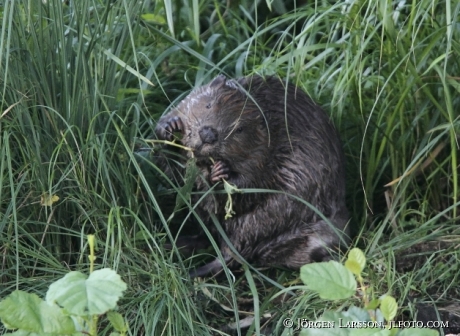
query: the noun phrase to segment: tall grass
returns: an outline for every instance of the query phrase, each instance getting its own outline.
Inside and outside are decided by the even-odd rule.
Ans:
[[[449,244],[417,270],[398,274],[392,261],[415,245],[433,241],[458,243],[459,202],[460,48],[459,5],[456,1],[391,1],[387,0],[317,1],[303,5],[275,0],[270,11],[266,2],[172,1],[28,1],[6,1],[1,9],[0,62],[0,240],[1,251],[0,298],[19,287],[42,295],[50,283],[70,270],[87,269],[85,234],[96,233],[99,243],[97,264],[117,269],[130,287],[119,308],[128,319],[132,335],[210,335],[229,321],[244,319],[242,305],[255,312],[257,322],[264,313],[275,335],[290,334],[278,321],[289,314],[312,319],[324,309],[324,303],[307,294],[290,293],[284,300],[271,299],[282,287],[296,283],[297,272],[268,272],[277,282],[271,282],[258,273],[245,272],[234,284],[230,279],[193,284],[186,275],[194,260],[183,260],[176,251],[166,251],[162,248],[165,237],[173,238],[172,226],[182,227],[193,214],[192,207],[185,198],[185,210],[168,220],[174,210],[175,190],[181,190],[181,183],[160,185],[161,175],[152,163],[135,154],[139,148],[148,146],[141,140],[151,135],[155,119],[193,86],[201,85],[220,72],[234,77],[254,73],[287,77],[325,107],[341,134],[347,157],[348,202],[357,238],[354,243],[366,249],[371,261],[371,278],[376,279],[376,291],[382,295],[388,290],[400,295],[400,304],[414,287],[422,297],[434,294],[429,288],[438,288],[440,298],[451,292],[458,275],[444,267],[436,267],[440,258],[458,264],[459,253]],[[248,333],[265,333],[263,324],[254,323]],[[54,194],[60,199],[50,206],[42,203]],[[389,280],[390,286],[380,282],[381,277]],[[247,332],[237,327],[236,335]]]
[[[16,288],[43,294],[50,283],[70,270],[87,269],[85,234],[95,232],[99,240],[98,264],[118,269],[132,287],[125,300],[127,317],[142,306],[149,312],[132,315],[145,322],[142,326],[133,325],[133,335],[141,328],[150,335],[157,325],[165,325],[174,306],[175,324],[170,324],[169,334],[182,334],[194,329],[201,314],[189,299],[178,302],[176,296],[189,290],[171,264],[171,257],[163,254],[156,237],[154,220],[163,216],[150,189],[148,199],[141,200],[140,187],[144,178],[136,174],[134,154],[134,139],[140,135],[139,127],[151,117],[145,113],[145,91],[158,89],[140,71],[142,54],[136,49],[147,34],[142,31],[139,15],[145,7],[142,2],[75,1],[67,4],[57,0],[44,2],[26,1],[6,2],[2,14],[2,39],[0,75],[2,116],[0,120],[1,136],[0,191],[0,225],[2,253],[2,297]],[[59,197],[58,201],[48,207],[40,203],[53,195]]]

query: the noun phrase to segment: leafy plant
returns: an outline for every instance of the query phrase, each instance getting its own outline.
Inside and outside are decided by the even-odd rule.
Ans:
[[[112,333],[112,335],[126,335],[127,325],[121,314],[113,311],[116,307],[117,302],[127,287],[116,272],[108,268],[93,271],[95,258],[94,251],[94,236],[89,234],[88,239],[90,250],[90,260],[91,270],[89,276],[77,271],[70,272],[62,278],[51,284],[46,294],[46,301],[41,299],[37,295],[18,290],[13,292],[0,302],[0,319],[8,329],[18,329],[14,333],[6,335],[89,335],[94,336],[98,334],[97,324],[100,316],[105,313],[112,326],[118,333]]]
[[[318,293],[320,298],[328,300],[337,300],[350,298],[355,295],[359,284],[358,296],[362,299],[362,308],[352,306],[346,311],[326,311],[321,318],[314,322],[300,321],[301,335],[305,336],[316,335],[352,335],[369,336],[373,335],[388,336],[398,335],[403,336],[408,336],[416,333],[421,336],[435,336],[439,334],[435,330],[416,328],[409,328],[401,330],[395,327],[399,323],[393,321],[398,311],[396,299],[389,295],[384,295],[379,298],[369,299],[373,294],[372,287],[367,287],[362,275],[366,262],[365,254],[359,248],[353,248],[350,252],[344,266],[336,261],[330,261],[326,263],[319,263],[304,265],[301,269],[300,276],[302,281],[306,284],[308,288]],[[319,329],[310,326],[324,326]]]

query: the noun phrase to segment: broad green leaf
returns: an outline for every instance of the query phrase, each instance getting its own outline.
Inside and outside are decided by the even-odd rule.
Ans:
[[[438,336],[439,334],[439,332],[435,330],[430,329],[408,328],[400,331],[397,335],[400,336],[415,336],[413,335],[420,336]]]
[[[371,319],[368,311],[365,309],[354,306],[352,306],[346,311],[341,313],[345,316],[353,321],[370,321]]]
[[[384,317],[387,321],[392,321],[396,315],[398,307],[396,300],[391,296],[387,295],[381,299],[380,309]]]
[[[360,275],[362,270],[360,265],[359,264],[359,263],[354,260],[347,259],[345,263],[345,267],[349,270],[354,274],[356,275]]]
[[[377,328],[358,328],[350,329],[349,334],[351,336],[390,336],[391,332],[390,330],[386,329],[379,328],[375,327]]]
[[[22,330],[18,330],[12,333],[7,333],[3,335],[5,336],[48,336],[45,334],[39,334],[34,332],[30,332]],[[51,335],[49,336],[53,336],[55,335]]]
[[[21,329],[27,332],[41,334],[71,334],[76,331],[72,319],[68,316],[64,315],[62,309],[55,305],[51,305],[39,298],[36,294],[32,294],[17,290],[12,293],[0,302],[0,318],[4,325],[9,329]]]
[[[378,299],[374,299],[370,301],[366,308],[366,309],[373,310],[377,309],[378,305],[379,307],[380,301]]]
[[[122,293],[126,289],[126,285],[115,271],[107,268],[94,271],[86,280],[86,275],[79,272],[70,272],[63,278],[52,284],[49,289],[46,298],[47,302],[56,302],[67,310],[71,314],[81,316],[102,314],[116,307],[116,304]]]
[[[301,335],[305,336],[336,335],[340,336],[345,335],[366,336],[364,335],[375,336],[390,336],[390,331],[384,328],[384,324],[380,323],[372,322],[368,313],[366,310],[353,306],[346,312],[339,312],[329,311],[325,312],[321,318],[311,324],[317,326],[314,328],[307,328],[309,322],[300,320],[295,321],[293,328],[301,327]],[[330,325],[324,324],[320,324],[321,321],[326,321],[330,322]]]
[[[320,318],[312,324],[317,327],[308,328],[308,321],[304,322],[301,320],[294,321],[294,329],[300,327],[301,332],[300,335],[303,336],[319,336],[323,335],[338,336],[345,336],[349,335],[348,329],[343,326],[352,321],[352,318],[346,316],[341,312],[330,311],[326,311]],[[331,324],[324,324],[324,322],[328,322]]]
[[[124,319],[122,315],[117,312],[111,311],[110,310],[107,314],[107,317],[110,322],[115,330],[119,332],[127,332],[127,327]]]
[[[76,332],[72,334],[66,334],[46,333],[39,333],[31,332],[23,330],[16,330],[15,332],[9,333],[4,334],[4,336],[87,336],[87,332],[86,334],[81,332]]]
[[[300,329],[302,330],[300,334],[300,336],[323,336],[321,335],[328,336],[348,336],[349,334],[348,330],[343,328],[339,328],[338,327],[334,328],[318,328]]]
[[[88,314],[86,295],[86,284],[87,276],[80,272],[74,271],[68,273],[62,278],[51,284],[46,295],[46,301],[49,303],[57,303],[66,309],[69,313],[81,316],[84,316]]]
[[[400,330],[399,328],[392,328],[388,329],[390,330],[390,336],[396,336]]]
[[[350,271],[356,275],[361,275],[361,273],[364,268],[366,263],[366,259],[364,254],[361,250],[357,248],[354,248],[349,252],[347,260],[345,263],[345,267],[350,270]]]
[[[375,320],[376,321],[380,322],[385,323],[385,318],[382,312],[381,313],[381,309],[377,309],[373,312],[375,313],[373,317]]]
[[[312,290],[318,292],[319,296],[323,299],[335,300],[349,298],[356,292],[357,284],[353,274],[341,264],[335,261],[330,261],[326,263],[315,263],[302,266],[300,273],[301,280]]]

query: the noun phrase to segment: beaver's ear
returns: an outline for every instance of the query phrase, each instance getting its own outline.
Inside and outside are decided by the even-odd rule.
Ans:
[[[246,94],[245,90],[242,86],[241,79],[237,81],[232,79],[228,79],[223,75],[221,74],[214,78],[209,84],[209,88],[216,90],[218,90],[224,87],[234,90],[241,93]],[[244,85],[244,80],[243,83]]]
[[[232,89],[239,90],[240,90],[241,85],[238,84],[235,80],[231,79],[230,79],[226,81],[226,86]]]
[[[226,87],[232,89],[235,93],[239,92],[237,93],[244,95],[245,97],[248,93],[245,86],[246,83],[246,79],[245,78],[241,78],[237,80],[229,79],[226,82]]]
[[[216,77],[209,83],[209,87],[218,89],[219,88],[223,86],[226,82],[226,77],[223,75],[221,74]]]

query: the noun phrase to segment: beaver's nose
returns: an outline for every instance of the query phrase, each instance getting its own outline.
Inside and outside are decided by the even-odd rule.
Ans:
[[[199,132],[199,135],[203,143],[213,144],[213,143],[217,141],[217,131],[214,129],[208,126],[204,126]]]

